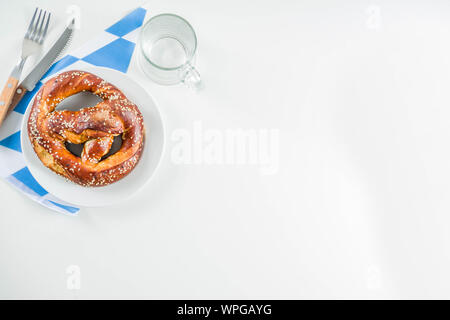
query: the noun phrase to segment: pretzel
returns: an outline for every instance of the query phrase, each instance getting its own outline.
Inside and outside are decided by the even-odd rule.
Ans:
[[[136,105],[129,101],[119,89],[97,76],[88,72],[80,71],[68,71],[62,73],[46,82],[39,90],[34,101],[27,124],[29,137],[35,151],[42,163],[56,173],[70,180],[83,186],[104,186],[120,180],[132,171],[141,157],[144,141],[144,132],[143,117]],[[66,98],[82,91],[89,91],[98,96],[103,100],[93,107],[82,108],[78,111],[55,110],[58,104]],[[72,154],[66,147],[67,142],[84,145],[81,157]],[[106,157],[111,148],[114,138],[121,135],[122,139],[122,145],[116,153]]]

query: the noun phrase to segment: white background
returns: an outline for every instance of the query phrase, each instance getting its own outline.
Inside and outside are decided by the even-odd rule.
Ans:
[[[450,3],[446,1],[258,1],[158,0],[150,3],[153,10],[178,13],[189,20],[197,31],[199,42],[198,66],[207,87],[197,95],[182,87],[161,87],[147,80],[132,61],[133,78],[144,86],[155,98],[163,115],[169,140],[161,166],[144,190],[131,199],[113,207],[82,210],[77,218],[55,214],[12,189],[6,182],[0,181],[0,298],[383,298],[450,298],[450,151]],[[170,160],[171,132],[181,128],[192,130],[194,120],[211,129],[278,129],[280,133],[279,169],[276,175],[261,175],[257,166],[248,165],[176,165]],[[1,60],[0,80],[5,81],[20,52],[20,42],[35,6],[51,9],[54,14],[50,38],[59,34],[65,21],[65,9],[70,4],[79,5],[82,11],[81,29],[75,35],[72,48],[79,46],[142,2],[138,1],[18,1],[0,0]],[[81,289],[67,289],[67,268],[72,265],[80,266]]]

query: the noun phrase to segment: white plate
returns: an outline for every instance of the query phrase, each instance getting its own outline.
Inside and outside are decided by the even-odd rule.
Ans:
[[[164,132],[162,120],[158,109],[152,97],[138,84],[124,74],[112,69],[97,67],[82,67],[78,70],[88,71],[102,78],[118,87],[131,101],[135,103],[143,114],[146,133],[144,149],[140,160],[134,170],[124,178],[115,183],[107,186],[91,188],[80,186],[65,179],[44,166],[36,155],[28,137],[27,122],[34,98],[31,101],[24,116],[21,133],[21,140],[24,157],[31,174],[47,191],[60,199],[79,206],[94,207],[110,205],[128,198],[140,190],[151,177],[157,168],[163,153],[164,143]],[[78,98],[75,94],[74,98]]]

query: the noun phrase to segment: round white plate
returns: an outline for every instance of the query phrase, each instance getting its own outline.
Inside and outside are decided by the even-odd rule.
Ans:
[[[101,187],[82,187],[63,178],[44,166],[36,155],[28,137],[27,122],[34,98],[31,101],[24,116],[21,133],[22,150],[28,167],[32,175],[47,191],[60,199],[79,206],[91,207],[106,206],[116,203],[128,198],[140,190],[151,177],[157,168],[163,153],[164,143],[164,130],[160,113],[152,97],[138,84],[126,75],[113,69],[98,67],[81,67],[77,70],[88,71],[102,78],[118,87],[128,98],[138,106],[143,115],[146,133],[144,149],[140,160],[134,170],[124,178],[113,184]],[[83,106],[93,105],[92,98],[83,97],[81,93],[70,98],[74,98],[73,102],[77,99],[84,99],[84,104],[77,104]],[[90,99],[91,101],[86,105],[86,99]]]

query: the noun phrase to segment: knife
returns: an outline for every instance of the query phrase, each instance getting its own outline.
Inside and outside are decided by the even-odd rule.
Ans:
[[[20,84],[17,88],[12,100],[11,104],[9,107],[9,111],[13,110],[17,105],[26,93],[33,90],[36,84],[48,70],[54,62],[60,55],[69,44],[72,37],[74,26],[74,20],[72,20],[71,24],[66,28],[43,58],[39,62],[27,76]]]

